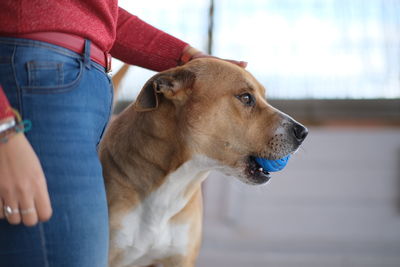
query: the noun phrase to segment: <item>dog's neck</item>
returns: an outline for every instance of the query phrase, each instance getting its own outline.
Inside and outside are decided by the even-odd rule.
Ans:
[[[188,180],[195,180],[198,175],[207,169],[205,167],[208,163],[192,154],[187,149],[184,131],[180,123],[179,114],[172,105],[164,104],[156,110],[148,112],[136,112],[131,106],[120,115],[125,118],[118,119],[112,125],[112,127],[117,127],[118,131],[112,131],[118,135],[110,137],[117,142],[107,142],[109,147],[102,147],[101,157],[108,157],[108,161],[113,165],[112,169],[117,170],[117,177],[112,177],[112,179],[120,183],[125,187],[129,187],[129,193],[135,192],[138,198],[143,200],[147,196],[166,182],[167,177],[178,170],[184,163],[194,160],[193,164],[200,168],[192,168],[194,172],[185,176],[193,176]],[[107,183],[107,169],[104,169],[104,175]],[[123,121],[133,121],[129,124],[122,124]],[[198,169],[197,173],[194,171]]]

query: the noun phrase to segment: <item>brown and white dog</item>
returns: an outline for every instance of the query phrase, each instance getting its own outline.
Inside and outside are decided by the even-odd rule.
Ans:
[[[248,184],[263,184],[269,180],[270,174],[265,171],[255,162],[254,157],[263,157],[271,159],[278,159],[296,151],[306,136],[308,130],[288,116],[269,105],[266,100],[264,87],[247,71],[233,64],[218,59],[196,59],[185,65],[157,74],[146,83],[135,103],[131,105],[111,123],[100,146],[100,153],[108,196],[110,219],[110,266],[143,266],[159,263],[166,267],[176,266],[185,267],[194,266],[201,242],[202,201],[201,184],[206,178],[210,170],[218,170],[226,174],[237,177]]]

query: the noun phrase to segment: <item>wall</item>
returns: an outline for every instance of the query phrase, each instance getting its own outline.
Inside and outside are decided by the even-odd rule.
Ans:
[[[313,127],[302,149],[293,157],[284,171],[275,174],[267,185],[259,187],[245,185],[231,177],[225,177],[219,173],[212,173],[204,185],[205,205],[204,234],[203,245],[197,267],[227,266],[232,267],[240,266],[253,267],[263,266],[296,267],[330,266],[341,267],[367,267],[400,266],[400,128],[333,128]]]

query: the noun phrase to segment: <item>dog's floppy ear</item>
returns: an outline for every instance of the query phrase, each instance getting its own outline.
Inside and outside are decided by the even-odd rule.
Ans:
[[[158,97],[156,91],[154,87],[153,82],[154,77],[149,80],[146,83],[139,94],[134,104],[134,106],[135,110],[140,112],[149,111],[156,109],[158,106]]]
[[[185,99],[187,95],[186,93],[187,89],[191,89],[194,83],[195,79],[195,74],[191,71],[180,68],[176,68],[169,71],[159,73],[154,76],[149,80],[148,80],[139,94],[134,105],[135,109],[140,112],[146,111],[150,111],[158,108],[160,95],[162,95],[166,98],[176,101],[181,101]]]

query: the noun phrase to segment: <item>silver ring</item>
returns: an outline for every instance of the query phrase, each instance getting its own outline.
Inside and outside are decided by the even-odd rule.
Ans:
[[[9,206],[5,205],[4,208],[4,215],[7,217],[13,214],[19,214],[19,209],[13,209]]]
[[[20,210],[20,213],[24,215],[27,214],[32,213],[36,211],[35,208],[30,208],[28,209]]]

